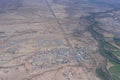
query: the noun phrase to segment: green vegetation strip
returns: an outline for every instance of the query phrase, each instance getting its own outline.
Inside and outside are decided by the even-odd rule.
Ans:
[[[115,63],[116,64],[120,64],[120,59],[111,51],[116,50],[118,49],[109,43],[107,41],[106,43],[104,36],[96,31],[95,32],[94,27],[96,27],[98,23],[98,22],[94,19],[96,14],[92,13],[94,14],[91,14],[91,15],[87,17],[87,21],[88,19],[91,23],[92,24],[88,26],[88,30],[92,35],[95,40],[98,41],[99,45],[99,51],[105,58],[111,62]],[[120,80],[119,76],[114,74],[120,73],[120,71],[119,70],[115,70],[115,69],[119,69],[120,67],[120,65],[116,66],[115,64],[115,66],[109,69],[110,73],[112,73],[112,76],[106,71],[107,72],[104,71],[100,68],[96,69],[96,73],[97,73],[99,77],[101,77],[102,80],[116,80]],[[119,41],[120,40],[117,40],[117,44]],[[110,78],[112,77],[112,79]]]
[[[105,57],[107,57],[105,58],[113,62],[120,64],[120,60],[116,57],[118,56],[116,56],[110,51],[113,49],[117,49],[117,48],[113,46],[109,43],[105,41],[104,36],[94,30],[93,28],[96,27],[97,23],[98,24],[97,20],[96,22],[94,18],[95,17],[94,14],[90,15],[89,17],[86,18],[92,23],[89,27],[88,25],[88,30],[92,35],[94,39],[98,41],[99,45],[99,50],[101,54]]]

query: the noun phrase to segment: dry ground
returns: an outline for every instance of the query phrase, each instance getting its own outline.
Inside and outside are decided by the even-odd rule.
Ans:
[[[86,29],[87,24],[90,23],[85,20],[81,18],[90,14],[88,13],[91,12],[96,12],[105,10],[110,8],[108,6],[104,7],[99,7],[99,5],[94,4],[90,3],[86,0],[75,0],[77,1],[71,0],[1,0],[0,2],[5,4],[0,4],[0,80],[100,80],[96,75],[95,70],[98,65],[99,67],[100,62],[104,61],[103,57],[99,55],[96,51],[97,51],[97,43]]]

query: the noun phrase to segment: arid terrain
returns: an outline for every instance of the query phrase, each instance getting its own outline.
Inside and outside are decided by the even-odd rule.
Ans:
[[[0,80],[120,80],[120,6],[119,8],[120,1],[118,0],[116,2],[113,0],[0,0]]]

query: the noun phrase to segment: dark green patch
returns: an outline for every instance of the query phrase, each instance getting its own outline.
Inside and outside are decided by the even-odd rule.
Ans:
[[[101,78],[103,80],[110,80],[110,76],[104,71],[103,72],[102,68],[97,68],[96,70],[97,76]]]
[[[120,38],[114,38],[114,42],[119,46],[120,46]]]

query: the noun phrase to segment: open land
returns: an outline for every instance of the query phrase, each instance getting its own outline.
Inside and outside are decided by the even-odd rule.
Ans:
[[[120,34],[120,6],[119,8],[120,1],[108,0],[1,0],[0,3],[0,80],[120,80]]]

